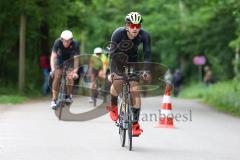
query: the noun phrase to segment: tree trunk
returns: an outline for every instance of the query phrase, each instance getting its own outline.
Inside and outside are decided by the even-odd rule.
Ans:
[[[240,74],[239,59],[239,48],[237,45],[235,55],[235,59],[233,60],[234,68],[235,75],[235,79],[240,80]]]
[[[49,47],[49,29],[48,22],[46,21],[44,21],[41,26],[40,28],[41,38],[40,42],[41,44],[41,54],[45,54],[45,55],[49,56],[49,50],[50,52]]]
[[[20,92],[22,92],[25,85],[25,42],[26,36],[25,38],[26,34],[26,17],[25,13],[22,13],[20,19],[20,34],[19,51],[19,66],[18,83],[18,88]]]
[[[81,40],[80,45],[80,52],[81,54],[85,54],[85,40],[86,36],[85,38],[85,32],[82,32],[80,40]]]

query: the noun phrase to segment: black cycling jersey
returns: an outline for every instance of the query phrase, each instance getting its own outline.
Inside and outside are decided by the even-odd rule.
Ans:
[[[113,62],[112,62],[114,58],[112,57],[118,53],[125,53],[128,57],[128,62],[138,62],[138,46],[142,43],[143,43],[144,61],[150,62],[151,60],[151,41],[150,36],[147,32],[142,29],[140,29],[139,34],[133,39],[132,40],[128,38],[126,29],[122,27],[118,28],[113,32],[111,39],[110,56],[110,64],[111,72],[113,72],[112,70],[114,66],[113,65],[117,63]]]
[[[69,60],[74,57],[74,56],[79,55],[79,43],[78,45],[77,41],[73,40],[68,48],[65,48],[63,45],[63,43],[59,37],[58,39],[56,39],[53,46],[52,51],[57,53],[57,60],[56,65],[58,66],[62,64],[63,64],[64,61]],[[70,62],[72,62],[71,60]]]

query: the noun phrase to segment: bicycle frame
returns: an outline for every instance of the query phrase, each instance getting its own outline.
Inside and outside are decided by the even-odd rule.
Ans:
[[[126,130],[128,131],[129,147],[130,152],[132,149],[132,132],[133,114],[131,108],[132,104],[132,100],[130,90],[130,83],[131,79],[128,76],[128,71],[126,67],[125,68],[125,74],[122,79],[123,81],[121,96],[119,98],[119,104],[118,102],[119,108],[119,121],[117,125],[119,126],[119,131],[121,142],[122,147],[126,146],[125,145],[126,134]],[[130,69],[130,74],[133,73],[132,69]]]
[[[58,107],[56,108],[59,108],[59,120],[61,120],[62,109],[65,105],[67,103],[65,102],[66,96],[66,80],[68,65],[66,64],[64,64],[63,69],[63,73],[61,78],[60,85],[58,93],[57,104]]]
[[[120,108],[120,112],[127,113],[127,116],[129,112],[131,112],[130,104],[131,104],[130,86],[129,82],[127,82],[123,84],[121,96],[123,98],[120,100],[121,104]],[[128,122],[128,118],[130,117],[124,116],[124,119],[125,123]],[[127,129],[127,127],[124,123],[123,128],[126,129]]]

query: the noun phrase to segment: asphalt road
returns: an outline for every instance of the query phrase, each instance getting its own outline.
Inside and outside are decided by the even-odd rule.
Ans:
[[[108,114],[102,116],[98,118],[86,121],[60,121],[52,110],[47,106],[51,103],[46,100],[28,102],[20,105],[0,105],[0,160],[84,160],[95,159],[99,160],[104,159],[131,160],[135,159],[140,160],[152,159],[167,160],[175,159],[182,160],[194,160],[198,159],[203,160],[211,160],[215,159],[220,160],[240,160],[240,119],[227,114],[218,112],[213,109],[194,100],[172,99],[173,111],[175,118],[174,123],[175,129],[160,128],[156,128],[159,116],[159,111],[162,101],[162,97],[155,97],[143,99],[142,113],[140,119],[144,133],[139,137],[133,139],[133,151],[128,151],[127,147],[124,148],[120,146],[120,141],[118,133],[118,129],[110,119]],[[93,108],[86,97],[77,97],[69,111],[73,113],[77,113],[89,111]]]

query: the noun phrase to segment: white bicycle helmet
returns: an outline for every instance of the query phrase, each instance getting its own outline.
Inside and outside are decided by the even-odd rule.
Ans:
[[[101,53],[102,53],[102,48],[98,47],[97,46],[94,50],[94,54]]]
[[[61,36],[60,37],[65,40],[69,40],[73,38],[73,36],[72,32],[68,30],[64,30],[61,34]]]
[[[130,12],[125,18],[125,22],[128,23],[137,24],[141,24],[143,19],[142,20],[142,16],[137,12]]]

